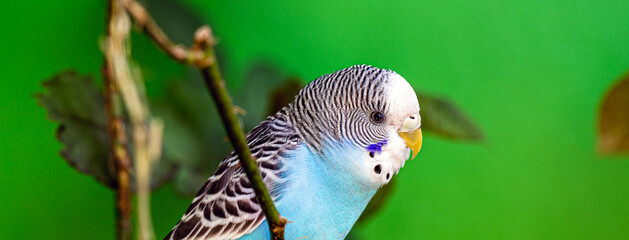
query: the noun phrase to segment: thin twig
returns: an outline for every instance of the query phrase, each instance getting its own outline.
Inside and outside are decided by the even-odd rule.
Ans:
[[[110,0],[111,10],[105,53],[110,76],[118,90],[131,124],[131,139],[133,143],[134,170],[138,196],[138,239],[154,239],[150,209],[150,184],[151,162],[159,156],[160,150],[150,149],[152,147],[161,148],[161,144],[154,144],[155,139],[161,142],[162,126],[161,122],[151,119],[143,86],[140,81],[135,81],[129,65],[128,36],[131,24],[123,0]]]
[[[203,49],[211,63],[208,67],[201,68],[201,73],[217,107],[231,143],[240,160],[241,165],[250,181],[256,194],[258,200],[261,204],[262,209],[265,214],[271,233],[273,239],[284,239],[284,230],[287,220],[281,217],[274,204],[262,179],[256,162],[252,156],[245,140],[244,135],[237,118],[233,111],[231,100],[227,92],[216,58],[213,47],[214,43],[211,30],[208,26],[200,28],[195,34],[195,48]]]
[[[126,148],[126,138],[124,132],[124,124],[120,118],[115,112],[114,108],[116,95],[115,87],[112,79],[106,76],[105,79],[105,101],[107,116],[107,126],[109,141],[110,160],[113,164],[115,173],[116,185],[115,203],[116,209],[116,219],[117,239],[127,240],[131,238],[131,202],[130,179],[130,160]],[[106,63],[103,69],[104,75],[108,75],[109,69]]]
[[[142,30],[154,43],[159,48],[167,54],[174,60],[178,62],[194,66],[200,68],[209,66],[208,59],[201,50],[191,50],[182,45],[174,43],[163,31],[141,4],[134,0],[122,0],[126,7],[127,11],[134,21]]]
[[[119,101],[119,97],[113,77],[112,59],[106,55],[102,71],[103,71],[105,90],[105,101],[110,157],[114,167],[116,182],[115,207],[116,205],[116,235],[118,240],[128,240],[132,238],[131,215],[131,202],[130,179],[130,162],[126,147],[126,138],[124,128],[124,124],[120,118]],[[115,19],[115,14],[116,2],[112,0],[109,4],[107,27],[107,35],[110,36],[113,28],[114,28],[113,19]]]
[[[124,3],[128,12],[132,17],[137,26],[139,26],[148,37],[162,50],[166,53],[174,60],[178,62],[194,65],[197,62],[204,57],[201,52],[192,52],[187,50],[185,46],[176,44],[172,41],[168,37],[157,24],[143,6],[134,0],[123,0]]]
[[[284,230],[287,220],[282,217],[277,210],[260,175],[256,162],[252,156],[244,138],[244,134],[233,111],[231,100],[226,90],[224,81],[221,74],[216,58],[214,50],[214,39],[211,30],[208,26],[201,27],[195,34],[195,44],[191,49],[187,49],[172,42],[150,16],[143,6],[138,3],[134,0],[125,0],[127,10],[137,24],[141,27],[145,34],[149,36],[158,47],[164,51],[176,61],[194,66],[200,69],[202,75],[218,109],[229,138],[240,160],[240,162],[256,194],[257,199],[261,206],[270,228],[272,239],[284,239]]]

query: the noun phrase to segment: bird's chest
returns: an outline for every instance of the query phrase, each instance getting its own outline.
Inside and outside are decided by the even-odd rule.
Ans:
[[[286,164],[287,172],[287,182],[286,187],[282,192],[278,201],[278,211],[290,222],[287,226],[286,231],[287,239],[297,239],[305,236],[311,239],[341,239],[345,237],[366,206],[369,201],[376,191],[377,187],[363,183],[361,173],[356,171],[356,164],[361,164],[358,158],[362,153],[360,149],[349,149],[345,148],[341,151],[327,152],[324,157],[312,153],[305,147],[300,147]]]

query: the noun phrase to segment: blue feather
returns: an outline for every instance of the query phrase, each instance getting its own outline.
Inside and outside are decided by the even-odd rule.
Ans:
[[[280,190],[280,196],[276,202],[278,210],[289,222],[286,226],[285,233],[285,239],[297,239],[305,237],[309,239],[343,239],[347,234],[358,218],[377,189],[362,180],[358,172],[357,164],[363,164],[360,157],[365,151],[350,144],[340,144],[328,144],[324,147],[323,154],[315,154],[303,144],[290,153],[284,163],[287,168],[287,183],[285,188]],[[240,239],[269,239],[268,223],[264,221],[255,231]],[[381,146],[386,144],[386,140]]]

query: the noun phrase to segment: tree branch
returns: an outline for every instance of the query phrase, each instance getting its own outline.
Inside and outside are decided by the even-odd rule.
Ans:
[[[189,51],[185,46],[177,44],[170,40],[169,38],[157,24],[143,6],[134,0],[123,0],[126,6],[127,11],[134,21],[155,44],[158,47],[167,54],[174,60],[178,62],[196,66],[204,59],[202,52]]]
[[[116,209],[116,219],[117,239],[126,240],[131,239],[131,202],[130,179],[130,160],[126,148],[126,139],[124,131],[124,124],[120,117],[115,112],[114,108],[116,95],[116,91],[113,85],[113,81],[110,77],[105,76],[105,102],[106,108],[108,137],[109,143],[110,160],[113,164],[115,173],[116,185],[115,203]],[[109,68],[106,63],[103,67],[104,75],[109,75]]]
[[[128,36],[131,24],[126,9],[126,4],[124,0],[110,0],[110,12],[108,21],[107,38],[105,42],[106,76],[108,89],[116,89],[121,99],[130,122],[131,128],[130,134],[133,145],[133,155],[134,163],[133,168],[137,187],[138,221],[138,239],[154,239],[150,210],[150,183],[151,165],[154,160],[158,158],[161,150],[162,123],[151,118],[143,86],[140,81],[135,81],[129,63]],[[118,229],[124,233],[119,235],[119,239],[130,239],[129,213],[130,205],[130,196],[123,199],[118,199],[118,204],[125,204],[126,209],[124,221],[128,224]],[[130,164],[127,156],[124,168],[126,180],[122,178],[124,185],[119,185],[117,191],[122,191],[123,187],[126,194],[130,195],[129,186],[129,177]],[[116,135],[110,134],[111,139],[114,135],[120,142],[125,136],[125,130]],[[109,101],[109,108],[115,108],[114,102]],[[126,148],[123,148],[126,156]],[[119,126],[115,124],[111,126]]]
[[[195,34],[195,43],[191,49],[174,44],[149,15],[142,5],[133,0],[125,0],[127,10],[134,20],[159,48],[164,51],[176,61],[194,66],[199,68],[209,91],[218,109],[229,138],[244,170],[256,194],[257,199],[260,204],[269,225],[272,239],[284,239],[284,230],[287,220],[280,216],[262,179],[256,162],[252,156],[244,138],[244,134],[233,111],[233,106],[227,91],[215,56],[214,47],[215,42],[210,27],[206,26],[199,28]]]
[[[116,185],[115,203],[116,209],[116,235],[118,240],[128,240],[132,238],[131,217],[131,202],[130,179],[130,162],[126,147],[126,140],[124,124],[120,117],[119,101],[119,97],[115,82],[113,78],[112,60],[110,56],[106,55],[102,70],[104,79],[105,91],[105,105],[107,121],[107,128],[109,144],[110,159],[114,168],[115,173]],[[107,26],[107,36],[110,36],[114,26],[116,2],[112,0],[109,3]]]
[[[262,209],[265,214],[271,233],[272,239],[284,239],[284,230],[287,220],[280,216],[261,177],[256,161],[254,160],[246,143],[243,132],[233,111],[231,100],[227,92],[216,58],[213,48],[214,42],[210,28],[206,26],[199,29],[195,34],[195,48],[198,47],[204,50],[209,59],[213,59],[210,65],[206,67],[200,68],[203,77],[217,107],[231,143],[240,160],[240,162],[255,191],[258,200],[261,204]]]

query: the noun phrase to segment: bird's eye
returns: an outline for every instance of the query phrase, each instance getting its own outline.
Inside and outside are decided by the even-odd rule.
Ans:
[[[384,116],[381,112],[375,111],[371,113],[370,117],[373,122],[378,124],[383,122],[384,120]]]

